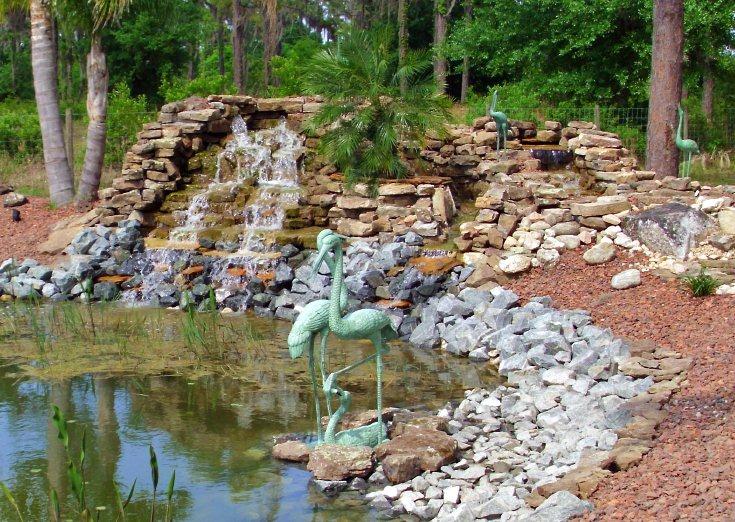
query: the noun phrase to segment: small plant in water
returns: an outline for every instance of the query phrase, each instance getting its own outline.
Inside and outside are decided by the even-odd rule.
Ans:
[[[85,487],[88,482],[84,475],[84,466],[86,458],[86,428],[82,433],[78,463],[74,459],[70,451],[70,440],[67,421],[61,409],[56,405],[52,405],[52,421],[58,432],[57,438],[61,441],[68,458],[67,463],[67,476],[69,480],[70,487],[78,506],[77,517],[82,522],[90,522],[93,518],[92,513],[87,504]],[[159,470],[157,456],[153,446],[149,446],[151,476],[153,484],[153,492],[150,513],[150,522],[155,521],[156,505],[156,496],[159,478]],[[115,501],[118,513],[116,520],[127,521],[126,509],[132,500],[138,480],[134,481],[124,501],[121,495],[117,483],[113,482]],[[164,522],[172,521],[173,498],[176,473],[173,469],[166,491],[167,502],[165,512]],[[0,490],[5,498],[15,511],[20,522],[24,521],[21,509],[14,496],[6,484],[0,481]],[[57,491],[52,487],[49,493],[53,522],[61,522],[62,518],[61,507]],[[104,507],[97,507],[95,520],[99,520]],[[73,520],[66,516],[63,520]]]
[[[707,273],[703,268],[698,275],[684,277],[683,280],[689,288],[694,296],[701,297],[712,295],[719,286],[720,286],[721,282]]]

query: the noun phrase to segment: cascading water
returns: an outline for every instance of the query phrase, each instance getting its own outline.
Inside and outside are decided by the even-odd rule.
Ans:
[[[298,177],[299,172],[298,161],[302,149],[300,136],[287,128],[283,119],[276,128],[248,134],[246,122],[239,116],[235,116],[232,127],[234,137],[217,157],[217,171],[212,182],[204,191],[194,196],[182,218],[180,225],[169,232],[169,240],[176,242],[195,242],[199,233],[206,229],[204,218],[209,208],[209,198],[212,193],[228,190],[236,190],[239,184],[254,177],[258,188],[250,203],[244,210],[244,236],[239,253],[244,254],[264,251],[266,234],[281,229],[285,215],[285,208],[297,205],[299,196]],[[222,182],[222,161],[227,161],[236,166],[236,180]]]
[[[240,249],[241,252],[263,251],[264,236],[269,232],[280,230],[284,220],[286,208],[297,206],[299,197],[298,178],[298,159],[301,152],[301,140],[299,135],[287,129],[284,120],[271,133],[260,135],[269,149],[275,150],[261,166],[258,172],[258,182],[259,190],[252,204],[245,209],[246,234]]]
[[[243,224],[242,241],[238,251],[225,256],[205,257],[205,281],[215,288],[218,301],[224,300],[231,294],[230,289],[244,285],[242,276],[271,270],[275,259],[267,254],[270,247],[269,235],[281,229],[288,209],[296,207],[299,199],[299,159],[302,153],[302,137],[287,128],[284,119],[275,128],[249,133],[245,121],[237,115],[232,122],[233,138],[217,156],[217,170],[211,183],[202,191],[193,196],[186,211],[181,213],[178,226],[170,230],[168,247],[148,249],[133,260],[136,273],[142,274],[142,282],[137,288],[124,292],[123,297],[126,301],[153,301],[161,299],[160,293],[169,289],[176,281],[175,263],[185,257],[197,254],[182,243],[195,243],[203,231],[209,226],[205,218],[213,209],[212,196],[229,192],[235,194],[245,185],[255,185],[255,189],[240,216]],[[234,178],[224,166],[234,166]]]

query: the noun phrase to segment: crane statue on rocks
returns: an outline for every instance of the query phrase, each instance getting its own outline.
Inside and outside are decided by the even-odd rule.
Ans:
[[[299,358],[307,348],[307,353],[310,377],[312,382],[312,390],[314,395],[317,424],[317,441],[322,443],[321,410],[314,365],[314,343],[316,335],[320,333],[320,368],[323,383],[326,378],[326,346],[329,330],[329,315],[330,301],[326,299],[319,299],[305,305],[295,321],[289,334],[287,342],[291,359]],[[347,300],[347,289],[343,284],[339,296],[339,308],[341,313],[346,308]],[[325,237],[334,233],[328,229],[320,232],[316,239],[317,249],[321,249]],[[334,260],[329,256],[325,256],[324,260],[327,264],[330,272],[334,272]],[[328,413],[331,417],[331,401],[327,401]]]
[[[502,137],[502,148],[505,149],[508,126],[508,118],[505,113],[495,110],[496,108],[498,96],[498,92],[496,89],[493,94],[492,103],[487,112],[488,116],[492,117],[496,124],[496,130],[497,134],[496,141],[496,152],[499,154],[501,147],[500,143]]]
[[[678,124],[676,136],[676,145],[678,149],[685,153],[686,158],[684,166],[684,176],[689,178],[691,167],[691,163],[692,155],[700,153],[697,143],[691,139],[683,139],[682,132],[683,132],[684,112],[680,104],[678,107]]]
[[[316,272],[329,254],[333,254],[333,279],[331,288],[328,325],[331,332],[341,339],[351,340],[364,339],[370,340],[375,348],[375,353],[361,360],[331,374],[322,383],[328,402],[334,394],[340,397],[340,409],[329,419],[328,432],[331,440],[336,424],[335,416],[341,417],[345,413],[350,401],[350,395],[336,385],[336,377],[372,360],[376,360],[377,412],[377,422],[357,431],[349,430],[347,435],[336,434],[333,439],[338,443],[352,445],[368,445],[373,446],[385,439],[386,429],[382,419],[382,355],[388,351],[386,341],[397,338],[397,334],[388,315],[380,311],[372,309],[360,309],[343,317],[340,305],[340,298],[344,284],[344,270],[342,244],[344,237],[334,233],[328,233],[323,238],[314,267]]]

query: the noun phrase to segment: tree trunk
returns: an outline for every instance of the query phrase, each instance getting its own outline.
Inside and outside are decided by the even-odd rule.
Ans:
[[[233,58],[233,77],[235,85],[239,94],[245,93],[244,72],[244,36],[245,28],[244,9],[239,0],[233,0],[232,22],[233,24],[232,38]]]
[[[442,49],[446,39],[448,19],[454,7],[456,0],[435,0],[434,17],[434,76],[438,89],[442,92],[446,91],[447,61]],[[448,6],[446,2],[450,2]]]
[[[652,73],[649,103],[649,113],[647,133],[647,150],[646,169],[655,171],[657,179],[678,175],[679,152],[675,145],[675,128],[677,124],[677,107],[681,98],[682,90],[683,0],[654,0],[653,17]]]
[[[466,102],[469,88],[469,56],[465,55],[463,59],[460,100],[461,104]],[[471,21],[473,7],[472,0],[465,0],[465,18],[468,25]]]
[[[713,73],[712,60],[709,58],[705,58],[704,63],[702,94],[702,111],[708,123],[712,123],[714,96],[714,86],[715,82]]]
[[[277,14],[277,0],[264,0],[263,25],[264,46],[263,61],[263,74],[264,86],[267,88],[271,83],[272,77],[271,60],[277,53],[277,49],[279,37]]]
[[[87,76],[88,80],[87,105],[87,111],[89,120],[84,165],[77,198],[81,203],[96,200],[104,161],[106,134],[107,98],[109,76],[100,34],[95,32],[92,36],[90,51],[87,58]]]
[[[74,194],[73,178],[70,170],[65,151],[60,110],[58,101],[56,54],[52,30],[51,16],[47,6],[42,0],[30,0],[31,24],[31,52],[35,94],[43,144],[45,168],[49,186],[50,199],[54,205],[63,205],[72,201]]]
[[[225,53],[224,30],[224,22],[222,18],[218,14],[217,19],[217,24],[216,37],[218,57],[218,71],[221,76],[225,76]]]
[[[410,0],[398,0],[398,10],[397,14],[398,18],[398,23],[399,67],[404,67],[408,49],[407,13],[407,5]],[[407,84],[406,79],[402,77],[400,80],[400,91],[402,95],[405,95],[407,88]]]

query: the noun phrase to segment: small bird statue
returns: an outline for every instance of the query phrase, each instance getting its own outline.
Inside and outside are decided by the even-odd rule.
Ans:
[[[11,218],[13,222],[17,223],[21,221],[21,214],[19,210],[17,209],[12,209],[11,214]]]
[[[508,128],[508,118],[505,113],[495,110],[497,103],[498,93],[496,89],[493,95],[492,102],[487,114],[495,120],[497,133],[496,144],[496,150],[499,154],[501,147],[500,143],[502,138],[502,148],[505,148]]]
[[[686,156],[684,167],[684,176],[689,178],[691,167],[691,159],[693,154],[699,154],[699,149],[697,143],[691,139],[683,139],[682,135],[684,116],[684,111],[680,104],[678,107],[678,126],[676,136],[676,147],[683,152]]]

